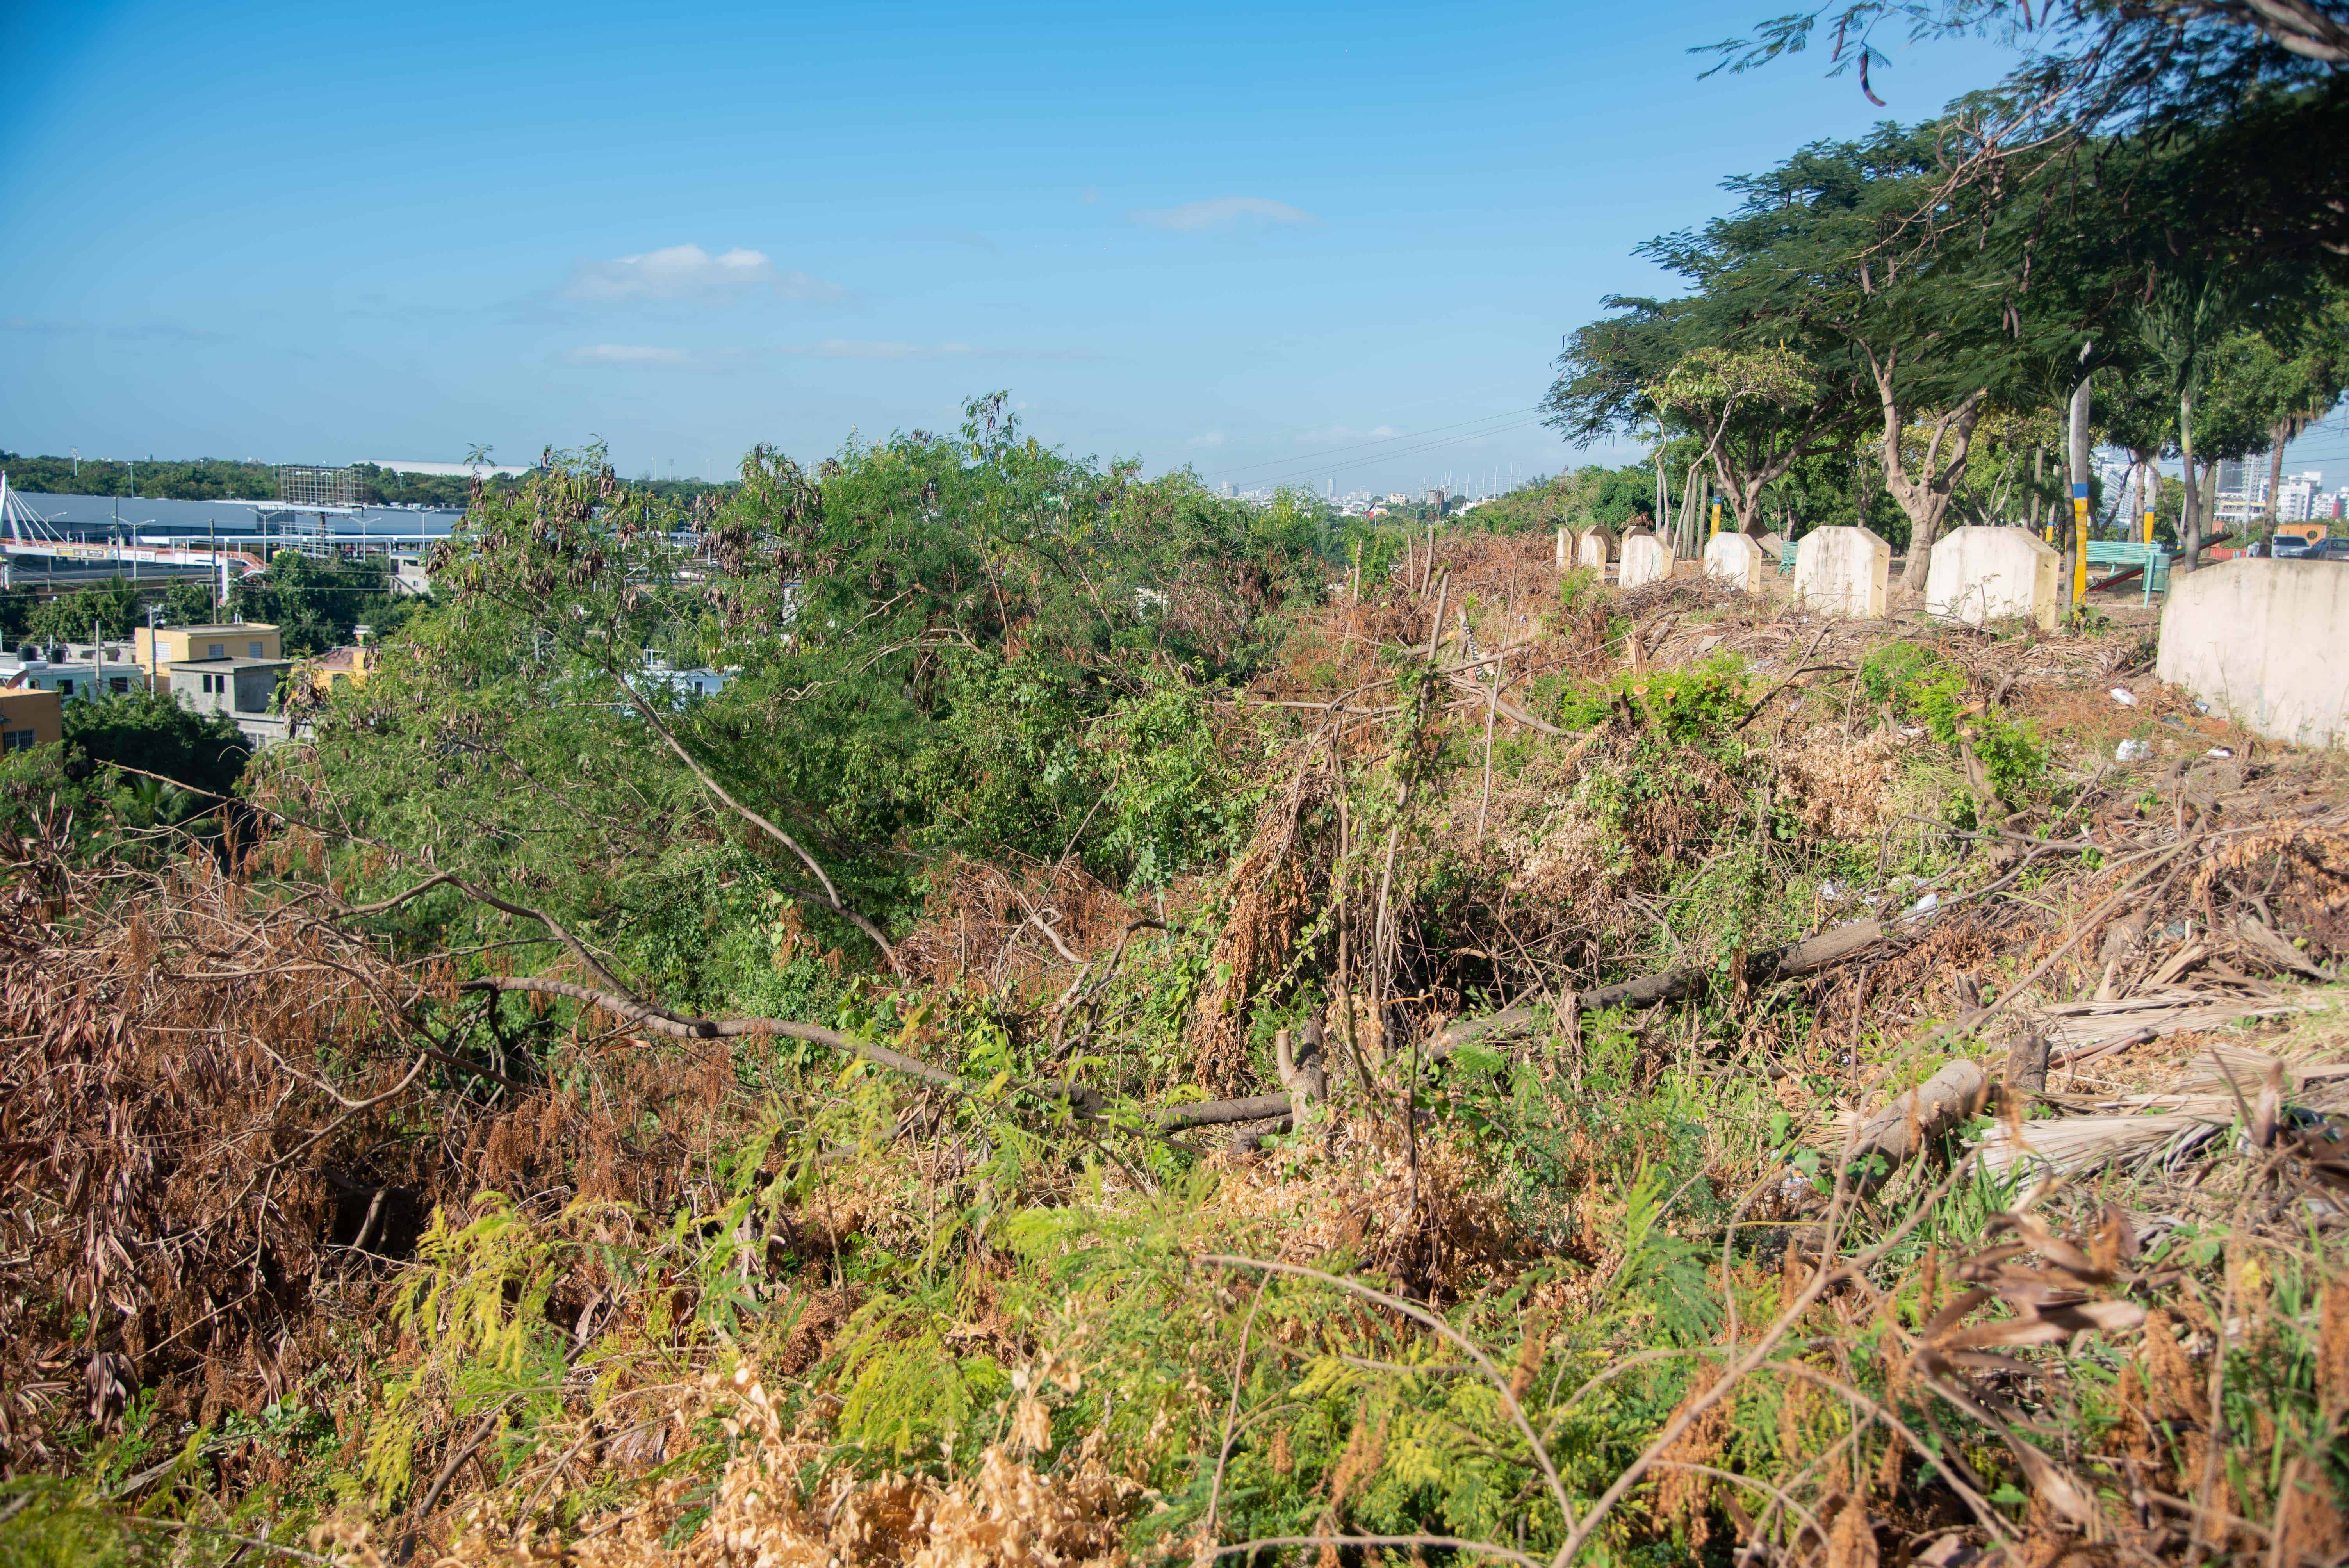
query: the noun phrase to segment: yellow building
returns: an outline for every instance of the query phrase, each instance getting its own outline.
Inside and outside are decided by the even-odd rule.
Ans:
[[[338,647],[311,661],[305,665],[313,688],[323,697],[336,683],[347,680],[355,686],[362,686],[378,664],[378,649],[363,645]]]
[[[275,660],[283,656],[278,626],[262,622],[185,626],[133,627],[134,656],[156,690],[170,690],[170,669],[176,663],[235,658]]]
[[[63,698],[57,691],[23,688],[0,688],[0,750],[16,751],[62,740],[61,714]]]

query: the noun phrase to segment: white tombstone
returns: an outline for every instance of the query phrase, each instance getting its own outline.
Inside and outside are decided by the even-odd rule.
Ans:
[[[1765,576],[1775,574],[1775,558],[1766,557],[1758,542],[1740,532],[1726,531],[1713,536],[1706,545],[1703,557],[1703,574],[1745,593],[1757,593],[1762,589]]]
[[[1629,589],[1668,579],[1672,575],[1672,556],[1662,540],[1650,532],[1635,532],[1625,538],[1621,544],[1621,562],[1618,579],[1619,586]]]
[[[1556,533],[1555,556],[1556,568],[1561,574],[1568,570],[1571,562],[1571,541],[1569,529],[1559,527]]]
[[[2334,746],[2349,742],[2349,662],[2339,655],[2349,644],[2349,568],[2329,561],[2238,558],[2188,573],[2172,568],[2161,627],[2157,669],[2159,679],[2184,686],[2213,709],[2271,740],[2310,746]]]
[[[2059,619],[2062,555],[2027,529],[2008,527],[1967,526],[1951,531],[1933,546],[1928,572],[1926,604],[1928,614],[1977,626],[2002,618],[2026,618],[2053,633]]]
[[[1582,531],[1577,542],[1577,561],[1579,565],[1602,573],[1608,563],[1617,558],[1619,552],[1617,535],[1601,525]]]
[[[1888,542],[1867,529],[1856,527],[1831,527],[1814,530],[1798,541],[1795,573],[1795,597],[1806,609],[1857,619],[1883,618],[1889,604],[1890,550]]]

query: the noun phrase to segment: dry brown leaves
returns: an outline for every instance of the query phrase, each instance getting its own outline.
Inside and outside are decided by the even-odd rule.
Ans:
[[[1067,972],[1071,966],[1052,940],[1082,955],[1112,942],[1137,911],[1072,860],[1002,867],[957,855],[928,872],[930,890],[921,922],[897,946],[913,975],[925,984],[942,985],[983,978],[997,992],[1032,1002],[1040,999],[1053,971]]]
[[[1241,1092],[1255,1080],[1247,1050],[1249,1013],[1261,987],[1279,974],[1319,890],[1328,881],[1330,850],[1307,818],[1332,794],[1328,772],[1309,765],[1299,767],[1286,788],[1266,802],[1249,847],[1228,877],[1232,903],[1212,955],[1211,977],[1195,1002],[1185,1034],[1193,1056],[1195,1080],[1217,1094]]]
[[[1517,1263],[1526,1250],[1485,1168],[1474,1154],[1447,1141],[1422,1136],[1414,1169],[1410,1149],[1384,1130],[1357,1119],[1319,1150],[1299,1146],[1269,1161],[1236,1163],[1226,1171],[1216,1203],[1238,1227],[1264,1234],[1282,1263],[1313,1264],[1337,1254],[1374,1274],[1382,1274],[1438,1302],[1458,1299]]]
[[[1048,1475],[998,1446],[984,1449],[976,1470],[951,1481],[891,1472],[864,1479],[828,1462],[827,1446],[787,1427],[758,1369],[744,1362],[729,1377],[706,1379],[704,1398],[738,1442],[702,1522],[679,1542],[670,1538],[702,1482],[686,1475],[664,1483],[648,1501],[601,1526],[593,1522],[567,1545],[509,1538],[478,1522],[442,1562],[452,1566],[539,1561],[550,1549],[585,1568],[827,1568],[836,1564],[896,1568],[1121,1568],[1125,1521],[1143,1488],[1105,1468],[1090,1439]]]
[[[56,1458],[51,1431],[86,1418],[106,1428],[141,1387],[157,1389],[159,1414],[209,1425],[229,1409],[255,1413],[319,1367],[386,1353],[377,1297],[433,1207],[494,1185],[525,1202],[605,1197],[657,1212],[674,1202],[732,1083],[719,1050],[656,1050],[624,1037],[587,1042],[602,1099],[450,1072],[471,1058],[495,1074],[487,1031],[426,1032],[419,1021],[428,1003],[456,1001],[445,972],[408,973],[319,915],[325,889],[264,894],[225,874],[202,852],[156,872],[73,867],[64,845],[16,844],[5,869],[11,917],[0,959],[0,1472],[18,1472]],[[566,1282],[557,1307],[572,1318],[602,1282],[585,1274]]]

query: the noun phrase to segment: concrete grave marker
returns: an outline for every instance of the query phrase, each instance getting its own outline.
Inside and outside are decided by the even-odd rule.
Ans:
[[[2051,633],[2059,620],[2062,555],[2027,529],[2005,527],[1966,526],[1952,531],[1934,545],[1929,566],[1925,605],[1929,614],[1974,625],[2002,618],[2026,618]]]
[[[1618,537],[1609,530],[1603,527],[1593,527],[1581,532],[1577,542],[1577,561],[1579,565],[1603,573],[1605,566],[1619,556]]]
[[[1669,579],[1672,573],[1672,556],[1662,541],[1652,533],[1636,532],[1622,540],[1619,585],[1627,589]]]
[[[1562,526],[1556,532],[1555,556],[1556,569],[1562,573],[1567,571],[1572,562],[1570,531]]]
[[[1795,598],[1807,610],[1857,619],[1883,618],[1889,604],[1890,551],[1888,542],[1867,529],[1854,527],[1831,527],[1814,530],[1797,542],[1795,574]]]
[[[2271,740],[2321,747],[2349,743],[2349,661],[2341,656],[2349,645],[2349,569],[2334,562],[2240,558],[2172,575],[2162,619],[2157,670],[2159,678],[2186,687],[2212,707]]]
[[[1759,593],[1766,576],[1775,576],[1775,558],[1767,557],[1756,541],[1741,533],[1725,531],[1712,538],[1705,548],[1702,565],[1703,574],[1745,593]]]

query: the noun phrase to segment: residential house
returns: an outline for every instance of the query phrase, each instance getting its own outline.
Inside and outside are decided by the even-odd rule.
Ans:
[[[290,661],[276,658],[233,657],[181,659],[169,665],[169,689],[175,701],[199,714],[222,714],[230,717],[241,733],[258,748],[286,739],[292,732],[291,719],[276,706],[281,684],[293,666]]]
[[[62,698],[84,699],[145,688],[145,676],[133,660],[129,643],[59,645],[51,646],[28,645],[12,654],[0,654],[0,687],[55,692]]]
[[[378,648],[361,644],[339,647],[306,662],[304,666],[313,689],[320,697],[327,695],[336,685],[347,681],[355,687],[363,686],[380,661]]]
[[[63,698],[54,691],[24,687],[0,689],[0,749],[17,751],[62,740],[61,713]]]
[[[266,623],[237,623],[181,626],[135,627],[136,659],[157,691],[178,691],[171,673],[179,664],[193,661],[212,662],[224,659],[278,660],[283,656],[279,627]]]

